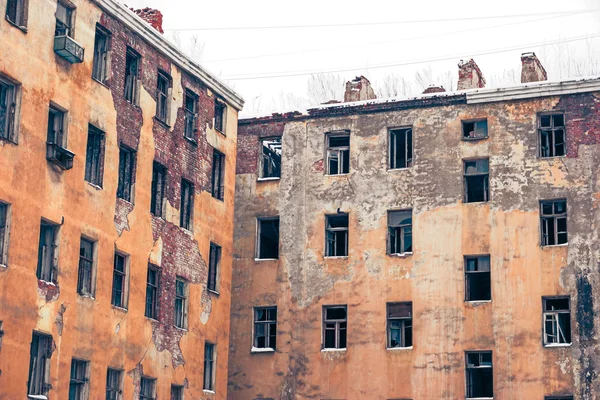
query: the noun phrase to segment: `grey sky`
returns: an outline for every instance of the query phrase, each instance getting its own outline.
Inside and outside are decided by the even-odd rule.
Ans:
[[[456,82],[458,60],[474,57],[488,81],[497,81],[504,71],[520,67],[520,54],[526,50],[535,51],[547,68],[551,79],[564,78],[577,73],[564,66],[564,57],[588,60],[591,54],[596,62],[600,52],[600,37],[543,47],[534,46],[495,54],[476,55],[490,50],[512,48],[535,43],[545,43],[588,35],[600,35],[600,11],[571,15],[576,10],[599,10],[599,0],[507,0],[500,2],[465,0],[459,2],[433,0],[415,1],[398,1],[372,0],[368,2],[329,0],[307,0],[300,2],[230,0],[226,2],[177,0],[128,0],[127,5],[137,8],[148,6],[160,9],[164,15],[164,27],[169,37],[177,28],[183,48],[189,46],[190,36],[195,35],[204,46],[200,61],[207,69],[220,76],[243,96],[249,104],[246,112],[270,110],[284,106],[285,101],[276,101],[284,94],[293,93],[297,96],[305,96],[309,75],[264,79],[243,80],[238,78],[266,75],[279,75],[356,68],[352,71],[336,72],[344,81],[363,73],[376,86],[382,82],[384,76],[391,73],[413,81],[416,71],[431,67],[433,78],[450,70]],[[188,31],[195,28],[368,23],[514,15],[539,14],[530,17],[356,26],[299,29],[210,30]],[[451,59],[383,68],[372,68],[383,64],[404,64],[447,57]],[[548,15],[559,10],[565,14]]]

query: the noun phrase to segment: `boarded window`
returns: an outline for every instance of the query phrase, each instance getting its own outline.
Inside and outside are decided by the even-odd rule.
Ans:
[[[8,0],[6,10],[6,19],[12,23],[20,27],[25,28],[26,24],[26,16],[28,4],[28,0]]]
[[[539,139],[540,157],[545,158],[562,156],[566,155],[566,136],[564,114],[560,113],[554,114],[540,115],[538,119],[539,123]]]
[[[219,274],[221,255],[221,247],[211,242],[210,244],[209,265],[207,289],[214,292],[218,292],[219,288]]]
[[[349,174],[350,136],[348,133],[338,134],[332,134],[327,135],[326,139],[327,141],[327,174],[332,175]]]
[[[462,121],[463,137],[465,139],[480,139],[488,137],[488,128],[487,119],[481,119],[483,120],[467,121]]]
[[[189,181],[185,179],[182,179],[181,186],[180,221],[180,226],[185,229],[192,230],[193,213],[194,203],[194,185]]]
[[[223,154],[216,150],[214,150],[213,153],[212,178],[212,187],[211,189],[213,197],[220,200],[224,200],[224,179],[225,157]]]
[[[156,400],[156,379],[147,377],[142,377],[140,384],[140,400]]]
[[[8,263],[8,256],[9,234],[9,205],[5,203],[0,202],[0,265],[6,266]]]
[[[399,303],[387,303],[387,317],[388,339],[387,344],[388,348],[403,348],[412,346],[412,302],[401,302]]]
[[[171,77],[165,73],[159,70],[157,81],[156,116],[159,120],[163,122],[168,123],[168,116],[169,94],[170,89],[171,85]]]
[[[184,387],[179,385],[171,385],[171,395],[170,400],[183,400],[183,395]]]
[[[325,256],[331,257],[336,256],[348,256],[348,213],[339,213],[332,215],[326,215],[326,247]]]
[[[261,139],[261,152],[259,172],[259,178],[267,179],[270,178],[279,178],[281,174],[281,163],[282,149],[281,138]]]
[[[493,376],[492,353],[491,351],[485,351],[481,352],[466,352],[466,368],[467,398],[493,398]]]
[[[127,308],[127,300],[129,280],[128,277],[128,260],[129,256],[116,252],[114,256],[113,279],[111,304],[117,307],[123,308]]]
[[[215,129],[221,133],[225,133],[226,113],[226,109],[227,109],[225,104],[219,100],[215,100],[215,104],[214,109],[215,115],[214,119],[215,123]]]
[[[347,306],[323,306],[323,349],[345,349],[347,344]]]
[[[164,204],[166,196],[167,174],[167,169],[163,166],[156,162],[154,162],[153,167],[153,171],[151,191],[151,212],[154,216],[162,218],[164,216],[163,212]]]
[[[27,394],[31,396],[47,396],[51,386],[48,380],[50,376],[50,359],[52,355],[53,347],[54,347],[52,337],[48,335],[36,332],[33,332],[30,353],[30,362],[28,378],[28,390]]]
[[[177,277],[175,284],[175,319],[174,323],[177,328],[187,329],[188,302],[188,284],[183,278]]]
[[[157,320],[158,318],[158,297],[159,293],[160,273],[158,268],[149,264],[147,274],[146,298],[145,307],[145,316],[149,318]]]
[[[541,245],[545,246],[565,244],[568,242],[567,229],[567,203],[566,199],[560,199],[556,200],[540,201],[540,209],[541,217],[540,221],[541,229]]]
[[[412,253],[412,210],[402,210],[400,211],[388,211],[388,254],[397,254]]]
[[[67,4],[63,3],[59,0],[57,3],[56,17],[55,36],[68,36],[73,37],[73,20],[74,8]]]
[[[122,400],[122,384],[121,386],[122,378],[122,371],[117,369],[108,368],[107,372],[106,389],[106,400]]]
[[[412,128],[400,128],[398,129],[393,129],[389,131],[389,154],[390,158],[389,163],[389,168],[392,169],[406,168],[412,166],[413,162],[413,137]]]
[[[464,177],[465,203],[478,202],[485,202],[489,201],[489,159],[480,159],[478,160],[472,160],[464,161]]]
[[[95,36],[93,65],[92,74],[92,78],[104,84],[108,78],[109,49],[110,43],[110,34],[105,30],[97,26]]]
[[[277,322],[277,307],[254,307],[254,340],[253,347],[258,348],[271,349],[276,350]]]
[[[38,254],[38,259],[37,274],[38,279],[50,282],[56,283],[57,275],[57,255],[58,243],[57,239],[58,229],[58,225],[43,221],[42,222],[40,228],[40,236]]]
[[[138,100],[139,73],[140,57],[134,50],[128,48],[126,54],[125,78],[124,87],[124,96],[125,100],[133,104],[137,104]]]
[[[544,315],[543,313],[544,323],[544,345],[549,346],[560,344],[571,344],[571,324],[570,301],[570,297],[548,297],[543,299]]]
[[[465,301],[482,301],[491,300],[491,288],[490,265],[490,256],[467,256],[465,259]]]
[[[101,187],[103,182],[104,152],[104,132],[89,124],[88,133],[88,137],[86,155],[85,179],[86,181],[95,185]]]
[[[70,382],[69,387],[69,400],[83,400],[88,398],[88,393],[89,389],[88,384],[89,381],[88,376],[88,372],[89,362],[84,360],[72,359],[71,368]]]
[[[95,273],[94,249],[95,245],[94,242],[82,237],[80,241],[79,270],[78,268],[78,293],[81,295],[93,296],[94,292],[94,277]]]
[[[0,74],[0,138],[15,142],[16,142],[17,120],[16,113],[17,115],[17,96],[20,91],[20,85],[13,81],[8,79]]]
[[[134,173],[136,161],[136,152],[133,150],[123,146],[121,146],[119,150],[119,172],[117,192],[117,197],[132,203],[133,197],[133,193]]]
[[[279,217],[273,218],[264,218],[258,219],[258,233],[257,254],[257,258],[262,259],[277,259],[279,255]]]
[[[215,368],[216,350],[215,345],[211,343],[205,342],[204,355],[204,372],[203,389],[212,391],[214,390],[215,374]]]
[[[189,90],[186,90],[185,95],[185,99],[184,118],[185,122],[184,129],[184,137],[191,140],[195,142],[196,141],[197,119],[197,110],[198,96],[193,92]]]

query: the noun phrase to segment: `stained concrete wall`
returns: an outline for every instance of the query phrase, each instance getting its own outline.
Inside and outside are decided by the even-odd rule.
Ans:
[[[4,331],[0,351],[0,399],[26,398],[31,338],[33,330],[52,335],[55,345],[49,369],[50,399],[68,399],[71,357],[90,360],[89,399],[104,399],[107,367],[124,370],[123,399],[138,398],[141,375],[157,378],[157,399],[170,398],[170,384],[185,385],[185,398],[226,399],[237,115],[236,108],[228,106],[226,136],[212,128],[216,93],[145,42],[143,38],[86,0],[76,1],[75,40],[86,49],[83,64],[70,64],[53,52],[56,1],[30,0],[27,33],[0,19],[0,72],[21,83],[21,109],[18,144],[0,140],[0,201],[11,204],[10,235],[7,266],[0,268],[0,318]],[[73,169],[64,171],[45,159],[48,106],[51,101],[69,110],[67,148],[75,153]],[[36,275],[41,218],[60,224],[57,287],[36,279]],[[84,235],[97,241],[97,270],[95,298],[79,296],[76,291],[80,237]],[[84,178],[88,123],[105,131],[105,154],[102,189],[85,182]],[[129,303],[126,310],[110,306],[114,255],[116,250],[130,255]],[[110,76],[105,86],[91,79],[96,23],[111,31]],[[142,55],[140,106],[127,103],[123,98],[125,53],[128,45]],[[132,203],[116,198],[120,144],[136,150],[135,186]],[[150,215],[152,166],[155,159],[168,168],[166,219]],[[173,81],[169,127],[154,120],[157,72],[159,68],[171,74]],[[157,322],[144,317],[147,265],[153,263],[160,267],[159,317]],[[183,139],[183,98],[186,87],[199,95],[197,144]],[[186,331],[174,327],[175,276],[181,276],[189,282],[189,323]],[[192,233],[179,228],[180,184],[182,177],[195,183]],[[210,184],[213,147],[226,154],[224,202],[211,197]],[[206,285],[210,241],[222,246],[219,295],[206,292]],[[216,393],[203,392],[204,341],[216,343]],[[0,10],[6,10],[6,0],[0,0]]]
[[[407,399],[424,400],[465,398],[465,350],[493,350],[494,399],[543,399],[545,395],[574,395],[577,400],[600,398],[598,342],[598,306],[595,293],[599,286],[600,160],[599,92],[576,95],[471,105],[457,97],[408,102],[403,106],[381,105],[341,108],[335,113],[324,108],[317,117],[288,116],[240,121],[238,142],[229,390],[230,399]],[[568,347],[544,348],[542,340],[542,296],[571,295],[573,345]],[[563,110],[567,123],[568,156],[548,159],[537,158],[537,112]],[[539,200],[567,198],[569,245],[540,247]],[[490,253],[492,298],[490,303],[465,303],[463,256]],[[386,302],[413,301],[413,349],[386,350]],[[491,202],[463,204],[462,158],[490,157]],[[387,209],[413,209],[413,254],[402,258],[386,255]],[[348,305],[348,342],[346,352],[321,352],[322,305]],[[277,349],[275,353],[251,353],[254,306],[278,306]],[[324,176],[325,133],[337,130],[350,130],[350,173],[345,176]],[[349,254],[347,258],[324,258],[324,215],[339,210],[349,213]],[[387,171],[388,127],[413,126],[415,165],[407,169]],[[283,135],[282,175],[280,181],[257,181],[258,138]],[[280,258],[273,261],[255,261],[256,217],[280,216]],[[487,118],[490,138],[474,142],[461,140],[461,120]]]

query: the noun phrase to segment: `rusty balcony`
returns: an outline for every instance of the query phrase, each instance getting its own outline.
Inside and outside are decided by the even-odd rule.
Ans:
[[[73,161],[75,154],[68,150],[55,143],[47,142],[47,160],[52,162],[59,166],[62,170],[67,170],[71,169],[73,165]]]
[[[84,48],[81,46],[70,37],[66,35],[62,35],[60,36],[55,36],[54,41],[54,51],[59,55],[67,60],[71,63],[82,63],[84,58]]]

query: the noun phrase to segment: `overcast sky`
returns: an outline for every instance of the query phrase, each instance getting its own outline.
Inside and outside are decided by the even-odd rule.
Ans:
[[[352,0],[306,0],[299,2],[230,0],[226,1],[156,0],[126,0],[127,5],[134,8],[151,7],[160,9],[164,15],[163,27],[170,38],[177,29],[182,46],[189,51],[191,37],[195,36],[204,47],[199,61],[209,70],[223,79],[246,99],[249,107],[246,112],[265,111],[281,107],[283,102],[276,100],[290,93],[300,97],[305,96],[310,72],[335,71],[345,81],[363,73],[376,87],[386,74],[394,74],[413,81],[417,71],[431,67],[434,78],[448,71],[452,72],[455,85],[458,60],[473,57],[489,81],[511,69],[520,67],[520,54],[525,51],[535,51],[546,66],[551,80],[566,78],[566,74],[575,75],[576,71],[558,68],[559,58],[567,57],[581,59],[593,55],[595,61],[600,52],[600,37],[574,41],[568,39],[584,36],[600,36],[600,0],[506,0],[502,2],[463,0],[459,3],[445,0],[400,1],[374,0],[360,2]],[[217,28],[324,25],[352,24],[356,25],[282,29],[245,29],[211,30]],[[552,43],[558,40],[563,41],[563,45],[527,46],[542,43]],[[263,78],[265,76],[293,74],[297,76]],[[496,52],[501,49],[513,49],[505,52]]]

